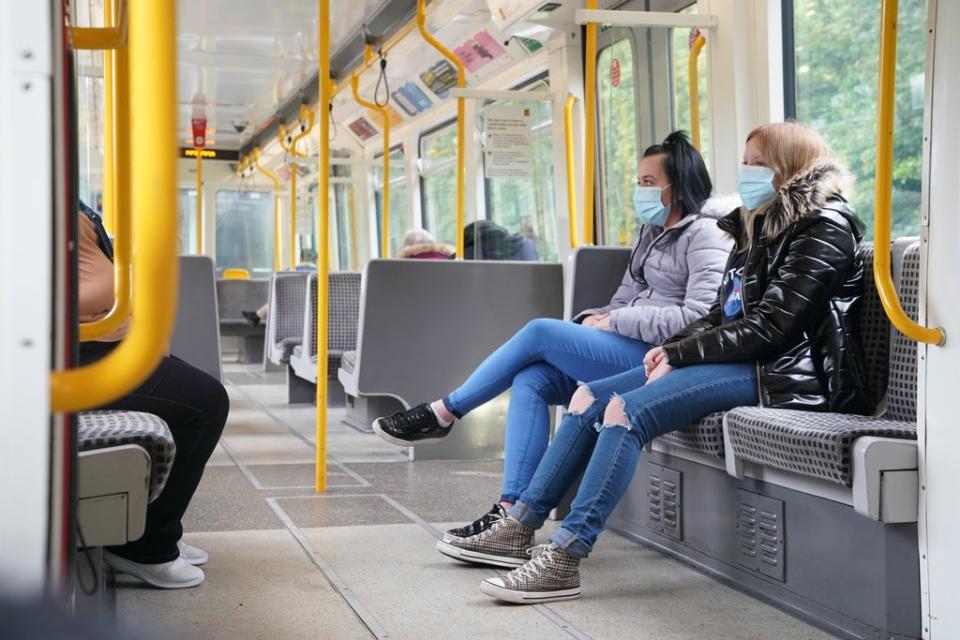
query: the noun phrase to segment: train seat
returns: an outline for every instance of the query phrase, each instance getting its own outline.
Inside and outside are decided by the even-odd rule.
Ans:
[[[296,346],[300,344],[302,339],[308,272],[300,271],[275,272],[271,280],[266,333],[265,358],[274,365],[281,366],[287,363]]]
[[[361,291],[356,355],[340,365],[338,377],[346,393],[348,423],[368,431],[373,418],[434,398],[450,390],[451,385],[466,379],[480,362],[533,318],[562,318],[564,296],[562,266],[558,263],[483,261],[373,260],[366,266]],[[504,418],[507,400],[506,393],[464,418],[464,428],[455,430],[442,443],[416,449],[417,458],[454,459],[496,458],[502,455]],[[410,340],[411,335],[426,336],[423,340]],[[445,301],[441,309],[437,300]]]
[[[175,456],[175,444],[167,424],[157,416],[148,413],[121,411],[92,411],[78,414],[78,467],[77,478],[78,504],[77,517],[85,545],[91,547],[123,544],[141,537],[144,531],[147,505],[160,494],[169,476]]]
[[[328,273],[328,382],[337,385],[337,373],[345,353],[350,352],[355,354],[361,285],[361,272],[340,271]],[[317,314],[317,274],[310,274],[307,288],[301,345],[297,346],[290,358],[288,370],[288,391],[290,402],[310,402],[315,396],[314,386],[317,381],[317,358],[318,346],[316,320]],[[303,345],[307,346],[306,352]]]
[[[216,284],[220,334],[224,336],[235,336],[241,339],[241,362],[257,362],[263,352],[263,343],[265,330],[263,326],[252,327],[242,315],[242,311],[259,309],[268,301],[270,286],[270,279],[255,279],[241,280],[218,278]]]
[[[218,380],[222,380],[222,363],[214,265],[212,259],[207,256],[181,255],[179,259],[179,271],[177,315],[173,334],[170,343],[170,352],[174,355]]]

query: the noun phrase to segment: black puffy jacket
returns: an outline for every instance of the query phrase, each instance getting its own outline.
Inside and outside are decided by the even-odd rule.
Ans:
[[[753,242],[749,248],[742,278],[743,317],[722,325],[720,295],[706,315],[663,343],[669,365],[677,367],[706,363],[756,361],[758,370],[760,405],[769,407],[865,414],[871,411],[865,388],[864,361],[857,327],[863,291],[863,267],[856,250],[864,230],[849,204],[834,190],[843,170],[829,163],[816,166],[781,186],[773,203],[753,218]],[[738,239],[743,237],[743,215],[739,209],[717,222],[720,227]],[[772,238],[766,235],[771,217],[775,215],[782,231]]]

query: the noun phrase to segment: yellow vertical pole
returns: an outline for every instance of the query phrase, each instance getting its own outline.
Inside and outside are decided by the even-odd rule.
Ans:
[[[689,52],[688,65],[688,77],[689,81],[691,136],[693,146],[701,151],[701,132],[699,102],[698,69],[698,61],[699,55],[704,46],[706,41],[702,35],[697,35]]]
[[[566,154],[566,169],[568,204],[569,235],[570,247],[575,249],[578,245],[577,236],[577,219],[575,178],[576,180],[574,152],[573,117],[573,108],[577,99],[572,95],[568,95],[564,109],[564,122]]]
[[[456,255],[457,259],[464,259],[464,240],[463,233],[465,222],[464,216],[465,194],[465,147],[466,133],[465,110],[465,100],[462,96],[457,98],[457,214],[457,222]],[[417,24],[422,37],[448,60],[457,69],[457,88],[465,88],[466,76],[465,67],[458,57],[431,34],[426,29],[426,9],[425,0],[417,0]],[[595,9],[596,0],[589,0],[594,4]]]
[[[203,240],[202,236],[203,232],[203,187],[202,164],[202,149],[196,149],[197,153],[196,162],[196,214],[195,218],[196,232],[196,255],[203,255]]]
[[[102,203],[101,212],[103,216],[103,223],[107,231],[114,232],[114,219],[116,214],[115,155],[115,141],[114,137],[115,117],[115,96],[114,77],[115,57],[114,50],[103,50],[104,75],[103,80],[104,104],[104,172],[102,188]],[[114,7],[114,0],[104,0],[104,26],[113,25]]]
[[[296,268],[296,242],[297,222],[296,218],[297,214],[297,183],[298,167],[295,162],[290,162],[289,167],[291,176],[290,179],[290,214],[289,227],[290,231],[289,242],[289,267],[291,270]]]
[[[319,0],[318,41],[319,91],[318,112],[321,116],[319,122],[318,212],[319,216],[318,227],[317,293],[318,297],[316,325],[317,329],[317,389],[315,489],[319,492],[325,491],[327,482],[326,446],[327,424],[328,346],[329,244],[329,119],[328,114],[332,90],[330,79],[330,29],[329,0]]]
[[[598,24],[591,22],[586,25],[585,54],[584,107],[584,122],[585,138],[584,161],[584,207],[583,211],[584,225],[584,244],[594,244],[594,194],[596,139],[596,77]],[[586,6],[587,10],[595,10],[597,6],[597,0],[587,0]]]

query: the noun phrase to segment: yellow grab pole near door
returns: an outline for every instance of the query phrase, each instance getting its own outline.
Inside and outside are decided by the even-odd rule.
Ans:
[[[947,338],[943,327],[931,328],[922,326],[912,320],[903,310],[891,277],[891,206],[894,123],[898,0],[883,0],[881,11],[881,31],[878,94],[875,189],[874,254],[874,279],[881,302],[891,323],[906,336],[916,341],[942,346]]]
[[[331,100],[332,86],[330,80],[330,0],[319,0],[318,15],[318,31],[319,99],[317,108],[319,113],[318,204],[318,227],[317,294],[318,298],[316,323],[317,335],[316,435],[315,488],[317,492],[325,492],[327,481],[327,462],[326,457],[328,361],[329,229],[329,122],[328,111]]]
[[[105,135],[109,135],[112,140],[109,144],[105,138],[105,175],[112,174],[112,189],[105,180],[104,187],[105,222],[112,218],[114,237],[114,304],[108,314],[94,322],[79,324],[79,341],[91,341],[108,335],[120,328],[130,315],[131,298],[132,220],[130,193],[130,154],[129,53],[126,36],[125,25],[123,45],[112,52],[113,69],[112,85],[105,80],[105,95],[113,99],[113,122],[111,127],[105,122]],[[105,61],[112,53],[105,51]]]
[[[266,169],[260,162],[261,152],[258,146],[252,151],[253,162],[256,168],[273,183],[274,207],[274,249],[273,268],[275,272],[281,270],[282,246],[282,228],[281,213],[280,190],[280,181],[278,176],[274,173]]]
[[[195,218],[196,230],[196,255],[203,255],[203,240],[202,236],[203,230],[203,189],[202,166],[202,150],[197,148],[196,165],[196,213]]]
[[[584,119],[585,142],[584,157],[584,206],[583,210],[584,230],[584,244],[594,244],[594,194],[596,139],[596,85],[597,45],[598,24],[592,21],[586,25],[585,54]],[[597,6],[597,0],[587,0],[586,6],[587,10],[595,10]]]
[[[102,203],[101,212],[105,229],[109,232],[114,232],[114,220],[116,213],[115,172],[115,142],[114,138],[115,116],[115,86],[114,81],[115,69],[115,55],[113,50],[103,50],[104,123],[104,168],[102,192]],[[113,17],[115,0],[104,0],[104,24],[109,25],[113,23]]]
[[[387,109],[375,103],[363,99],[359,93],[359,74],[352,74],[351,79],[351,86],[354,99],[361,106],[377,111],[383,119],[383,185],[382,208],[382,239],[381,258],[390,258],[390,237],[389,233],[390,227],[390,173],[390,131],[391,123]]]
[[[289,226],[290,230],[289,241],[289,269],[296,269],[296,242],[297,222],[296,218],[297,214],[297,185],[298,165],[291,161],[289,165],[290,175],[290,206],[289,204],[290,215]]]
[[[465,170],[465,141],[466,137],[465,108],[465,100],[461,95],[457,100],[457,222],[456,255],[457,259],[464,259],[464,240]],[[457,69],[457,88],[465,88],[465,67],[458,57],[431,34],[426,29],[426,11],[425,0],[417,0],[417,25],[422,36],[427,42],[444,56]],[[591,0],[595,6],[596,0]]]
[[[706,42],[703,36],[698,33],[690,49],[688,61],[688,72],[690,103],[691,114],[690,115],[692,144],[698,150],[702,151],[701,146],[701,133],[699,103],[698,68],[698,61],[699,55]]]
[[[566,165],[569,229],[570,248],[578,247],[577,234],[577,218],[576,203],[574,146],[573,123],[573,110],[576,100],[575,96],[568,95],[564,109],[564,120]]]
[[[176,29],[175,3],[150,0],[130,0],[129,33],[130,91],[117,96],[119,101],[128,103],[137,116],[132,122],[130,141],[132,172],[131,209],[134,213],[134,278],[133,321],[125,338],[112,352],[94,364],[51,374],[51,405],[54,412],[70,412],[102,406],[128,393],[149,376],[163,355],[172,333],[177,304],[178,263],[176,257],[176,200],[177,174]]]

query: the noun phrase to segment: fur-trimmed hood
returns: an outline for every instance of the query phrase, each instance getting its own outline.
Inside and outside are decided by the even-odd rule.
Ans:
[[[839,213],[849,220],[859,242],[863,234],[863,224],[842,194],[849,191],[853,183],[853,177],[843,166],[831,160],[825,160],[814,164],[782,184],[770,201],[752,212],[742,207],[721,221],[720,227],[742,242],[750,240],[745,232],[752,227],[756,217],[763,216],[763,234],[770,240],[778,238],[793,224],[803,219],[816,217],[829,201],[834,201],[829,208]]]
[[[427,242],[425,243],[418,243],[404,247],[399,251],[396,257],[402,259],[413,258],[423,254],[441,254],[448,257],[456,253],[456,247],[445,243]]]

